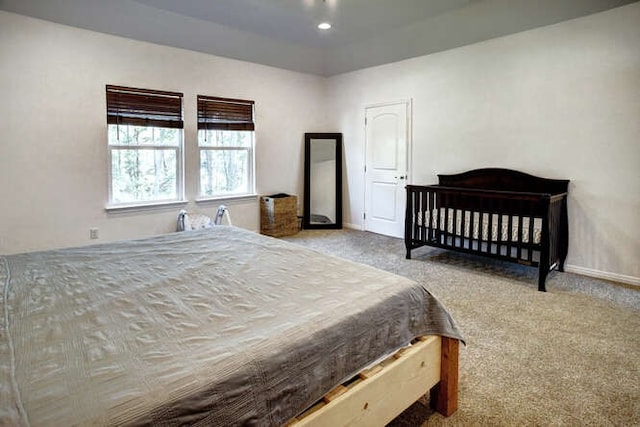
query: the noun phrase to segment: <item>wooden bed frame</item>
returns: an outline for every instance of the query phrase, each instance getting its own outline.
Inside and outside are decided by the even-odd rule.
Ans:
[[[567,202],[568,180],[547,179],[508,169],[486,168],[450,175],[438,175],[440,184],[426,186],[408,185],[405,224],[406,259],[411,259],[411,250],[425,245],[495,258],[539,268],[538,290],[546,291],[545,283],[548,272],[554,268],[563,271],[568,249],[568,225]],[[541,223],[541,237],[539,243],[533,240],[535,220]],[[503,227],[507,228],[508,238],[503,240]],[[492,235],[497,226],[498,231],[496,240]],[[467,233],[464,229],[467,221],[470,229]],[[452,223],[453,227],[443,225]],[[456,226],[461,221],[462,226]]]
[[[380,363],[360,373],[352,379],[336,387],[313,406],[302,414],[289,421],[285,426],[306,427],[373,426],[384,426],[430,390],[430,403],[433,408],[445,416],[449,416],[457,410],[458,392],[458,370],[459,340],[438,336],[422,336],[413,341],[411,345],[400,350]]]

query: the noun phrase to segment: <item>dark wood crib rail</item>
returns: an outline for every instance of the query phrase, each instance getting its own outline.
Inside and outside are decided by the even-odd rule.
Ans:
[[[495,168],[476,170],[456,175],[439,175],[441,184],[425,186],[408,185],[405,225],[406,258],[411,259],[411,250],[425,245],[515,262],[539,268],[538,289],[545,292],[545,279],[552,268],[563,271],[568,248],[567,187],[568,180],[552,180],[536,177],[516,171]],[[536,223],[540,230],[539,241],[534,241]],[[474,185],[491,186],[496,188],[473,188]],[[529,187],[534,191],[522,191]]]

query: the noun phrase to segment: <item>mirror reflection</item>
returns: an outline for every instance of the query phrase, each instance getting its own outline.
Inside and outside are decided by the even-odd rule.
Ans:
[[[311,158],[310,167],[310,223],[315,224],[327,224],[335,222],[336,203],[335,196],[335,176],[336,162],[335,153],[336,141],[329,139],[311,139],[310,148],[310,154]]]
[[[341,211],[341,134],[305,134],[305,210],[303,220],[304,228],[341,228],[342,224]]]

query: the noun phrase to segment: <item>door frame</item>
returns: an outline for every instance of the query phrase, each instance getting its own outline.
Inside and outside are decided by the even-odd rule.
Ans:
[[[367,109],[372,108],[382,107],[400,104],[405,104],[407,117],[406,153],[407,177],[405,181],[405,185],[409,185],[412,180],[413,172],[412,150],[413,130],[413,121],[412,117],[413,109],[413,105],[412,98],[402,98],[397,100],[370,104],[366,104],[363,109],[364,113],[364,118],[363,122],[364,126],[364,139],[363,160],[364,168],[367,168],[367,151],[368,145],[366,124]],[[366,217],[367,193],[366,171],[363,170],[363,200],[362,211],[363,213],[361,230],[366,231],[367,227],[366,225],[367,221]]]

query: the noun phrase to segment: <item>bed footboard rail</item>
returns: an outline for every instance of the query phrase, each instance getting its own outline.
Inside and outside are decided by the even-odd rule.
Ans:
[[[486,256],[532,266],[540,266],[539,289],[544,290],[544,284],[548,271],[555,266],[562,270],[567,251],[568,231],[566,209],[566,193],[554,195],[535,193],[449,187],[438,185],[424,186],[408,185],[405,225],[406,258],[410,259],[412,250],[425,245]]]
[[[347,426],[385,425],[423,395],[429,393],[431,407],[446,417],[452,415],[458,408],[459,374],[459,343],[457,339],[432,335],[418,337],[409,347],[405,347],[383,361],[361,372],[355,377],[336,387],[308,410],[289,421],[284,427]],[[402,393],[389,394],[389,384],[402,384]]]

